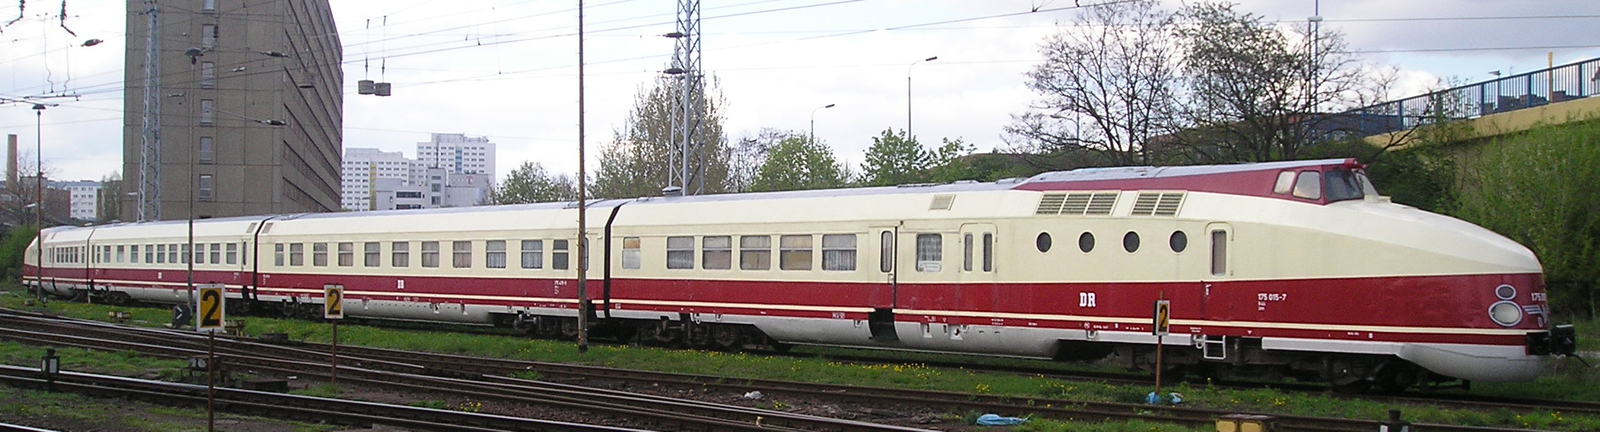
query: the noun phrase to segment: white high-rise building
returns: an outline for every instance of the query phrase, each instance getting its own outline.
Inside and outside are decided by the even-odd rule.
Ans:
[[[495,144],[489,141],[487,137],[468,137],[463,134],[449,134],[433,133],[430,142],[417,143],[417,158],[426,168],[443,168],[446,173],[465,174],[487,174],[492,176],[496,171],[495,152]]]
[[[462,134],[433,134],[430,142],[418,144],[418,159],[408,159],[400,152],[388,152],[367,148],[348,148],[344,157],[341,199],[343,209],[350,211],[383,210],[469,206],[483,202],[494,186],[495,146],[484,137],[468,137]]]
[[[397,179],[404,183],[410,182],[412,161],[406,158],[402,152],[387,152],[370,148],[346,148],[343,162],[341,184],[341,208],[350,211],[374,210],[373,186],[380,179]]]
[[[81,181],[51,182],[47,186],[52,189],[60,189],[68,191],[70,198],[70,211],[69,216],[74,219],[86,221],[95,221],[99,219],[97,213],[101,187],[101,182],[86,180]]]

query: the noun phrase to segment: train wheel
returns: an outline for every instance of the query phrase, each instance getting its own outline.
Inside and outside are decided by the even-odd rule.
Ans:
[[[570,318],[562,318],[560,321],[560,337],[567,340],[575,340],[578,334],[578,323],[576,319]]]
[[[512,327],[519,332],[525,335],[532,336],[536,336],[538,321],[537,317],[529,316],[528,315],[519,313],[512,322]]]
[[[741,335],[740,329],[729,326],[718,325],[711,328],[711,337],[717,348],[730,351],[738,351],[742,344],[740,343]]]

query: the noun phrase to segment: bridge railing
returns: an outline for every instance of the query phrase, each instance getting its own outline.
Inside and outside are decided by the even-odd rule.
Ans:
[[[1425,124],[1481,117],[1486,115],[1546,105],[1552,103],[1600,95],[1600,58],[1578,62],[1509,76],[1360,108],[1337,115],[1336,128],[1347,134],[1368,136],[1411,129]]]

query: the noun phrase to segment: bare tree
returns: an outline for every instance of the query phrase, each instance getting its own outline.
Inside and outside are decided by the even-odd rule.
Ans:
[[[35,167],[33,154],[25,150],[18,153],[17,184],[6,184],[0,191],[0,224],[15,226],[35,224],[35,204],[37,200],[37,183],[39,172]],[[46,190],[46,213],[44,217],[46,225],[50,225],[54,214],[58,213],[58,204],[52,200],[48,190]],[[49,166],[44,166],[43,173],[46,183],[55,170]]]
[[[1177,136],[1199,162],[1222,162],[1288,160],[1299,158],[1301,151],[1339,129],[1340,116],[1328,114],[1355,108],[1384,86],[1360,66],[1339,32],[1323,32],[1311,25],[1285,30],[1257,15],[1239,12],[1229,3],[1197,3],[1179,12],[1183,23],[1176,33],[1184,42],[1184,73],[1188,98],[1185,115],[1186,132]]]
[[[754,135],[744,135],[730,148],[729,169],[729,192],[740,192],[749,191],[757,174],[765,163],[770,151],[780,143],[793,137],[805,137],[799,132],[782,130],[770,128],[763,128]]]
[[[1160,9],[1156,0],[1133,0],[1085,7],[1073,25],[1050,37],[1039,49],[1046,59],[1028,74],[1028,86],[1041,96],[1024,114],[1013,116],[1013,123],[1005,128],[1009,143],[1028,153],[1069,154],[1085,151],[1097,154],[1106,165],[1152,164],[1154,147],[1146,145],[1150,140],[1171,130],[1175,104],[1174,90],[1178,79],[1178,46],[1174,40],[1174,16]]]
[[[672,116],[673,99],[680,94],[681,79],[663,76],[649,88],[640,90],[623,130],[615,131],[613,142],[602,149],[599,168],[590,189],[596,198],[628,198],[659,195],[662,188],[668,186],[673,158],[681,158],[682,154],[674,155]],[[688,157],[694,170],[702,173],[693,177],[700,182],[689,187],[709,194],[729,191],[728,147],[722,128],[724,116],[722,110],[723,102],[714,80],[707,88],[702,111],[704,118],[696,141],[702,145]]]

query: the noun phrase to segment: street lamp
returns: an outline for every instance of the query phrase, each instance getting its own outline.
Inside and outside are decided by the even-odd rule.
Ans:
[[[35,103],[32,108],[36,113],[36,200],[35,205],[37,238],[36,277],[36,288],[41,300],[44,296],[42,280],[43,257],[42,214],[44,209],[43,202],[43,184],[44,180],[42,172],[42,112],[46,109],[46,105]]]
[[[811,113],[810,118],[810,139],[812,143],[815,143],[815,137],[814,133],[815,125],[815,115],[818,110],[831,108],[837,105],[835,104],[831,103],[824,106],[818,107],[814,109]]]
[[[912,96],[911,73],[912,68],[917,64],[923,62],[930,62],[938,59],[937,55],[925,59],[914,62],[908,65],[907,76],[907,118],[906,139],[910,141],[912,134]]]

